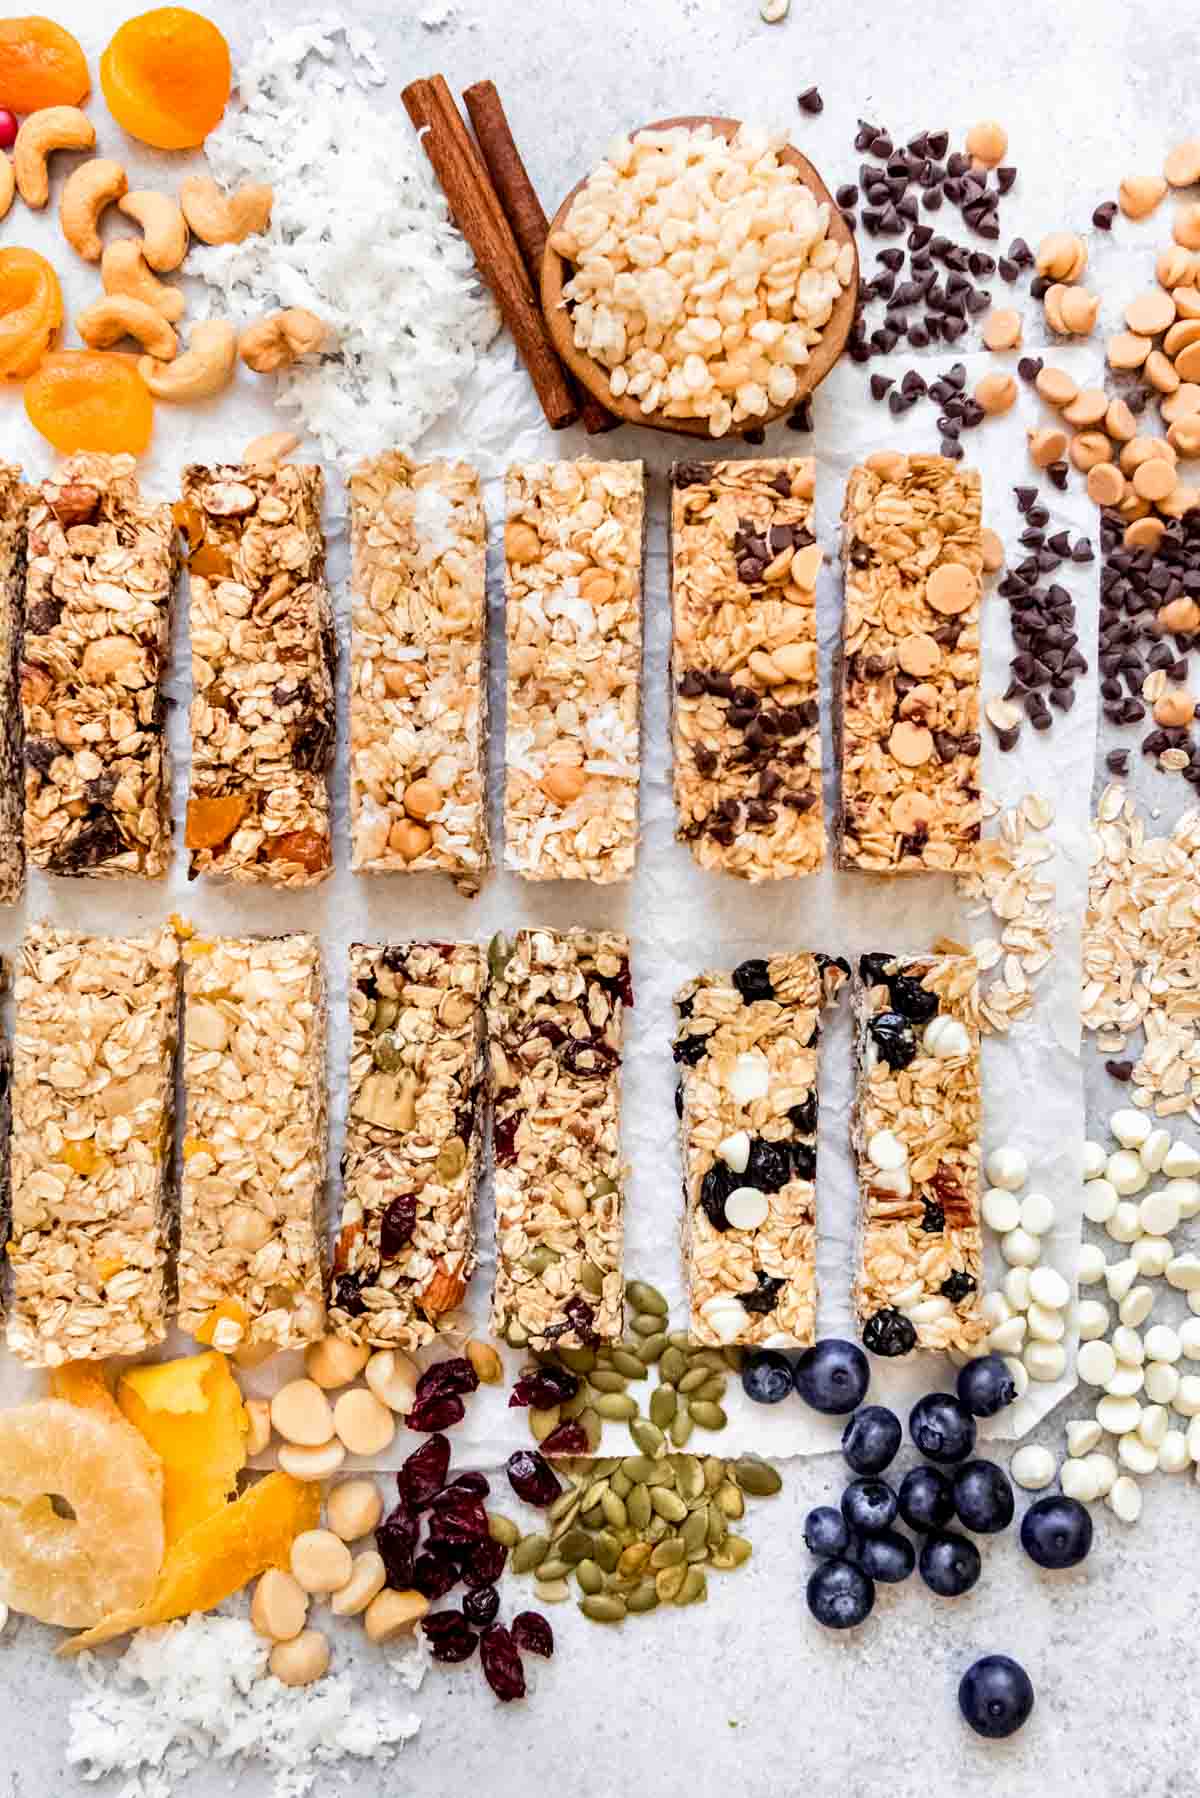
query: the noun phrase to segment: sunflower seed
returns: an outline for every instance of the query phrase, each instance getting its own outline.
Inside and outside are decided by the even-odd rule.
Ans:
[[[584,1557],[575,1568],[576,1579],[582,1591],[586,1594],[597,1594],[604,1590],[605,1576],[602,1570],[592,1559]]]
[[[514,1573],[523,1574],[534,1571],[546,1558],[549,1553],[550,1545],[547,1537],[540,1534],[532,1534],[521,1539],[512,1551],[510,1565]]]
[[[633,1280],[626,1284],[626,1300],[637,1312],[662,1318],[668,1315],[669,1308],[666,1298],[657,1288],[638,1280]]]
[[[681,1400],[680,1405],[669,1427],[670,1441],[678,1448],[684,1447],[690,1438],[693,1428],[693,1422],[686,1400]]]
[[[587,1596],[579,1602],[579,1608],[590,1620],[602,1623],[613,1624],[622,1622],[626,1615],[626,1604],[620,1597],[610,1594]]]
[[[675,1601],[680,1606],[707,1601],[707,1580],[702,1568],[698,1566],[688,1566],[684,1580]]]
[[[777,1470],[767,1462],[756,1456],[744,1455],[734,1463],[733,1476],[742,1490],[756,1497],[770,1496],[779,1492],[783,1481]]]
[[[658,1364],[660,1380],[674,1385],[687,1373],[689,1364],[685,1353],[672,1343],[662,1352]]]
[[[611,1421],[627,1421],[639,1415],[636,1400],[624,1393],[600,1392],[593,1398],[591,1408],[600,1418]]]
[[[608,1488],[601,1500],[601,1507],[605,1521],[611,1528],[619,1530],[625,1528],[627,1523],[627,1511],[625,1503]]]
[[[639,1614],[651,1611],[657,1607],[659,1598],[655,1583],[648,1580],[639,1583],[626,1599],[626,1610],[631,1614]]]
[[[686,1557],[686,1550],[680,1537],[671,1537],[654,1546],[649,1559],[649,1566],[656,1571],[665,1568],[681,1565]]]
[[[710,1400],[695,1399],[689,1402],[690,1415],[696,1424],[707,1430],[720,1430],[727,1426],[727,1415],[722,1406]]]
[[[671,1602],[677,1597],[682,1588],[689,1569],[682,1565],[673,1565],[658,1572],[655,1577],[655,1587],[658,1598],[663,1602]]]
[[[650,1420],[660,1430],[664,1430],[672,1420],[677,1407],[677,1394],[672,1386],[660,1383],[651,1395],[649,1410]]]
[[[488,1511],[487,1516],[489,1534],[492,1539],[501,1543],[510,1550],[515,1549],[520,1540],[520,1530],[514,1522],[501,1514]]]
[[[613,1369],[623,1375],[628,1380],[639,1381],[648,1378],[648,1368],[638,1356],[620,1347],[611,1349],[609,1358]]]
[[[665,1437],[663,1431],[652,1422],[640,1417],[631,1420],[629,1426],[630,1434],[640,1450],[647,1456],[656,1457],[665,1450]]]
[[[647,1366],[659,1362],[662,1354],[667,1345],[667,1339],[664,1333],[659,1333],[645,1337],[640,1344],[639,1353],[640,1358]]]
[[[683,1500],[673,1491],[664,1487],[656,1487],[651,1490],[651,1502],[653,1510],[668,1521],[674,1523],[680,1522],[687,1516],[687,1507]]]
[[[625,1394],[627,1381],[624,1376],[617,1372],[607,1372],[597,1368],[590,1374],[588,1382],[593,1391],[603,1394]]]
[[[550,1581],[537,1580],[534,1585],[534,1596],[542,1603],[549,1604],[562,1602],[570,1596],[570,1587],[565,1579],[560,1578]]]

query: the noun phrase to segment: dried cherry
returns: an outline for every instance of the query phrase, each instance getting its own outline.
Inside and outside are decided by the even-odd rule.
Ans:
[[[426,1506],[444,1486],[451,1458],[450,1442],[443,1436],[437,1433],[407,1457],[397,1475],[397,1487],[401,1498],[414,1512]]]
[[[493,1155],[496,1166],[509,1166],[514,1164],[517,1158],[516,1137],[521,1122],[524,1116],[524,1112],[516,1111],[504,1117],[495,1117],[493,1123]]]
[[[448,1493],[465,1493],[478,1498],[486,1498],[490,1492],[490,1483],[482,1472],[472,1470],[460,1474],[445,1486],[438,1498],[434,1500],[435,1505],[443,1501]]]
[[[421,1622],[420,1628],[429,1643],[432,1659],[444,1663],[458,1663],[468,1660],[474,1652],[479,1638],[469,1625],[461,1609],[448,1609],[428,1614]]]
[[[395,1257],[411,1242],[415,1230],[417,1218],[417,1200],[415,1194],[401,1194],[391,1200],[382,1214],[380,1229],[380,1253],[386,1260]]]
[[[593,1307],[580,1296],[576,1295],[567,1301],[564,1307],[564,1314],[575,1331],[581,1344],[588,1347],[597,1347],[601,1340],[594,1327],[595,1315]]]
[[[468,1494],[461,1494],[452,1500],[438,1504],[431,1509],[428,1524],[428,1542],[458,1543],[490,1540],[486,1511],[480,1499]]]
[[[499,1625],[493,1625],[484,1631],[480,1638],[480,1653],[484,1674],[491,1689],[502,1702],[510,1702],[525,1696],[526,1689],[522,1665],[517,1647],[509,1630]]]
[[[554,1653],[554,1640],[552,1628],[547,1619],[539,1613],[528,1611],[519,1614],[512,1620],[511,1633],[518,1647],[525,1652],[531,1652],[549,1659]]]
[[[519,1449],[511,1455],[506,1464],[507,1477],[516,1496],[533,1505],[543,1507],[550,1505],[560,1495],[562,1488],[557,1476],[542,1455],[535,1450]]]
[[[483,1585],[471,1591],[464,1597],[462,1607],[464,1617],[474,1627],[482,1629],[494,1622],[499,1610],[499,1593],[494,1585]]]

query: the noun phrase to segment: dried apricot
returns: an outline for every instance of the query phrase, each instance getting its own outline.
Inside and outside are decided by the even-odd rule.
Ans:
[[[84,350],[62,350],[48,354],[26,382],[24,396],[26,412],[36,429],[63,454],[81,451],[140,454],[148,447],[153,427],[154,401],[137,370],[135,361],[122,355]]]
[[[0,104],[18,114],[26,114],[57,105],[78,106],[91,89],[84,51],[71,33],[43,16],[24,16],[0,20]]]
[[[246,797],[234,795],[226,797],[188,799],[185,829],[185,846],[190,849],[206,849],[219,847],[230,839],[248,809]]]
[[[297,830],[269,838],[266,846],[268,859],[285,861],[301,865],[307,872],[316,872],[329,866],[329,843],[326,837],[313,830]]]
[[[35,371],[63,320],[62,292],[54,269],[43,256],[28,248],[14,246],[0,249],[0,375],[24,378]]]
[[[125,130],[140,141],[164,150],[197,147],[221,119],[231,88],[231,62],[228,44],[216,25],[186,7],[161,7],[138,16],[121,25],[100,60],[101,85],[112,115]]]

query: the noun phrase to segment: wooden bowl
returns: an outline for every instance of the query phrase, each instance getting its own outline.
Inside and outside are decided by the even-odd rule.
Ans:
[[[643,413],[636,399],[611,394],[607,369],[574,343],[569,303],[563,304],[563,289],[573,266],[550,246],[549,237],[563,225],[572,203],[586,182],[580,181],[565,197],[553,218],[543,256],[540,285],[542,309],[558,355],[581,384],[611,412],[625,422],[675,433],[711,438],[706,418],[670,418],[661,411]],[[797,369],[797,390],[786,406],[774,408],[727,434],[731,437],[742,436],[791,412],[813,393],[841,355],[852,325],[857,301],[858,259],[854,235],[815,168],[800,152],[787,144],[778,153],[781,159],[792,165],[819,202],[830,204],[829,236],[839,245],[850,245],[853,257],[853,276],[836,301],[818,344],[813,345],[809,362]],[[657,121],[639,130],[660,130],[681,125],[692,129],[706,124],[716,132],[732,140],[741,121],[716,117],[686,116]]]

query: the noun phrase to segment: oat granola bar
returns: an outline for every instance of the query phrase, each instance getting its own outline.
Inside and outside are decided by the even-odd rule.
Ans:
[[[485,577],[486,521],[477,472],[465,463],[439,460],[416,466],[396,450],[360,464],[349,480],[354,559],[350,689],[350,786],[352,865],[356,871],[446,872],[465,895],[477,893],[489,861],[486,801],[487,621]]]
[[[670,684],[676,833],[701,866],[754,881],[807,874],[822,866],[826,846],[821,783],[815,588],[822,557],[813,532],[814,459],[810,458],[675,463],[672,473],[671,528],[672,639]]]
[[[178,1267],[180,1326],[227,1353],[239,1347],[292,1348],[321,1336],[325,1325],[323,1261],[326,1157],[325,993],[319,941],[310,934],[191,940],[185,945],[183,1086],[186,1106]]]
[[[879,953],[862,956],[854,988],[856,1095],[850,1131],[859,1179],[859,1243],[854,1302],[865,1345],[878,1355],[904,1355],[914,1347],[968,1350],[987,1334],[981,1311],[982,1263],[980,1212],[981,1095],[977,961],[970,955],[891,956]]]
[[[8,1348],[30,1365],[53,1367],[70,1360],[137,1354],[162,1341],[166,1328],[166,1271],[178,991],[178,942],[168,927],[136,939],[98,937],[32,924],[22,946],[16,981],[12,1092],[12,1302],[7,1331]]]
[[[820,1015],[835,998],[848,971],[846,964],[818,954],[798,953],[744,961],[730,973],[708,972],[688,982],[676,996],[678,1022],[673,1053],[681,1075],[677,1097],[685,1198],[683,1239],[690,1294],[689,1333],[699,1343],[721,1345],[784,1342],[806,1347],[814,1341],[817,1297],[815,1195]]]
[[[40,484],[30,509],[21,694],[24,743],[24,831],[27,856],[35,866],[55,875],[162,877],[169,867],[171,843],[169,779],[163,691],[173,595],[178,568],[178,539],[170,507],[144,500],[135,476],[133,457],[81,454],[69,458],[55,477]]]
[[[21,899],[25,878],[20,712],[18,708],[19,677],[26,571],[27,523],[32,491],[22,484],[20,467],[0,462],[0,904],[12,904]],[[0,1248],[4,1240],[0,1227]]]
[[[325,880],[332,866],[328,776],[334,741],[336,639],[325,577],[325,547],[320,515],[324,476],[314,464],[187,466],[179,519],[188,542],[193,689],[191,710],[192,772],[185,840],[191,854],[189,876],[211,875],[296,889]]]
[[[3,1275],[6,1260],[5,1251],[10,1236],[12,1212],[11,1201],[11,1050],[6,1036],[0,1034],[0,1324],[4,1320],[6,1309],[5,1281]],[[0,960],[0,994],[6,993],[9,985],[10,967],[7,957]]]
[[[331,1287],[330,1324],[337,1334],[357,1342],[411,1350],[433,1339],[445,1316],[461,1303],[475,1263],[475,1210],[483,1141],[485,951],[471,943],[421,942],[388,946],[352,945],[350,1003],[352,1042],[346,1141],[343,1159],[343,1207]]]
[[[492,1329],[517,1347],[588,1346],[617,1336],[622,1328],[623,1170],[620,1147],[620,1076],[624,1009],[632,1004],[628,940],[618,932],[520,930],[511,946],[498,937],[492,945],[488,1016],[497,1247]]]
[[[507,691],[505,867],[530,879],[626,880],[632,875],[637,848],[642,629],[641,590],[644,526],[643,463],[583,460],[521,465],[508,470],[505,544]]]
[[[837,851],[839,867],[882,873],[974,870],[980,833],[979,755],[981,544],[980,476],[943,457],[880,452],[852,471],[843,509],[844,612],[834,717],[841,785]]]

